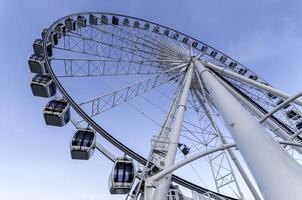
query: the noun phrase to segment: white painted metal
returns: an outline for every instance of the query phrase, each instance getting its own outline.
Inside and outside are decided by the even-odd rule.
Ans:
[[[287,99],[283,102],[268,113],[259,120],[259,123],[262,123],[271,116],[278,111],[283,108],[283,106],[287,105],[292,102],[294,101],[301,96],[302,96],[302,92],[299,93]]]
[[[219,82],[238,100],[242,103],[255,114],[258,118],[262,118],[265,114],[264,114],[257,108],[246,99],[239,94],[231,87],[218,77],[216,77]],[[281,137],[284,141],[289,141],[291,138],[287,133],[270,119],[267,119],[265,122],[277,136]],[[294,147],[295,150],[301,154],[302,154],[302,149],[300,148],[296,148]]]
[[[162,150],[164,151],[168,150],[166,148],[167,138],[168,140],[168,135],[170,131],[170,127],[173,120],[173,115],[175,111],[175,109],[177,105],[177,98],[178,100],[181,93],[181,88],[179,88],[178,91],[177,91],[172,103],[166,116],[165,121],[164,120],[163,126],[158,136],[158,140],[154,142],[156,143],[154,149],[156,149],[160,151]]]
[[[181,95],[180,96],[178,100],[178,104],[177,108],[175,112],[175,117],[174,122],[172,126],[171,133],[170,133],[168,149],[165,159],[165,164],[164,169],[171,166],[174,163],[177,151],[179,140],[181,129],[183,123],[185,110],[186,110],[186,106],[190,89],[193,75],[193,63],[191,63],[187,69],[186,75],[183,86]],[[160,180],[156,188],[154,196],[155,199],[162,199],[169,189],[171,181],[171,174],[170,174]]]
[[[242,81],[252,85],[256,87],[266,91],[270,93],[285,99],[287,99],[291,97],[291,95],[287,94],[286,93],[279,90],[266,85],[253,80],[234,72],[230,70],[216,65],[210,62],[204,61],[201,62],[207,67],[219,73],[220,74],[228,76]],[[299,104],[298,105],[302,106],[302,100],[296,99],[295,100],[293,103]]]
[[[220,145],[195,154],[187,157],[186,158],[171,165],[155,175],[148,178],[148,181],[151,182],[156,183],[154,182],[158,181],[174,171],[180,168],[193,161],[205,156],[216,152],[219,151],[233,147],[237,146],[235,145],[237,144],[222,144]]]
[[[243,179],[250,190],[255,199],[256,200],[261,200],[261,199],[256,189],[252,183],[250,179],[239,161],[236,156],[232,149],[229,148],[223,151],[227,151],[229,155],[233,161]],[[217,126],[209,110],[210,110],[209,105],[208,103],[201,101],[202,102],[201,104],[212,125],[216,132],[218,134],[222,144],[227,144],[227,142],[225,138],[218,127]],[[234,175],[235,182],[239,192],[241,193],[241,191],[236,177],[234,173],[233,177]],[[243,197],[243,194],[240,195]],[[229,161],[228,157],[227,158]],[[233,174],[233,169],[232,172]]]
[[[298,164],[276,141],[272,139],[266,131],[253,117],[217,80],[212,72],[204,66],[197,60],[193,60],[194,64],[199,72],[200,76],[211,96],[216,107],[225,121],[227,127],[236,143],[237,146],[247,163],[265,199],[270,200],[283,200],[287,199],[298,200],[301,198],[297,194],[302,186],[302,169]]]
[[[112,161],[114,162],[116,159],[116,157],[104,147],[97,142],[96,142],[95,146],[98,151],[99,151],[108,158]]]
[[[229,154],[231,158],[234,162],[239,171],[246,182],[246,183],[256,200],[261,200],[258,194],[250,180],[240,164],[237,159],[234,153],[231,149],[227,149],[223,151],[225,155],[231,172],[239,194],[241,199],[244,199],[244,196],[239,185],[236,177],[232,167],[228,155],[227,157],[227,153]],[[218,136],[221,143],[223,144],[227,144],[227,142],[217,125],[211,113],[210,112],[210,105],[205,96],[202,98],[195,90],[195,94],[201,105],[206,115],[215,131]],[[197,71],[194,67],[194,71],[196,75],[198,82],[203,94],[205,93],[200,77]],[[217,188],[217,184],[216,182],[216,186]]]
[[[164,155],[161,154],[165,154],[167,149],[166,148],[167,143],[168,135],[170,131],[170,126],[172,122],[173,116],[173,114],[175,111],[177,100],[178,98],[179,100],[179,96],[181,93],[181,86],[176,93],[172,103],[167,114],[160,132],[156,140],[152,146],[152,148],[149,154],[147,163],[146,164],[143,171],[142,176],[145,176],[148,171],[150,161],[159,167],[160,167],[160,161],[164,160]],[[146,198],[147,199],[153,198],[153,186],[145,184],[145,188]],[[142,183],[143,182],[140,182],[138,188],[140,188]],[[139,196],[138,195],[139,190],[138,190],[135,195],[135,196]],[[152,197],[148,197],[151,195]]]

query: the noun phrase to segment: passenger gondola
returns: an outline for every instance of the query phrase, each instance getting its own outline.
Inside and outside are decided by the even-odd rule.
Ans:
[[[43,54],[39,55],[34,54],[30,56],[28,60],[29,67],[31,72],[33,73],[42,74],[47,74],[48,72],[48,71],[45,64],[45,59],[43,55],[41,55]]]
[[[302,121],[299,121],[296,125],[296,127],[298,130],[302,129]]]
[[[94,15],[90,14],[89,19],[89,24],[92,25],[97,25],[98,21],[98,18]]]
[[[179,150],[186,156],[188,153],[189,155],[190,150],[191,149],[184,144],[179,143],[178,146]]]
[[[115,16],[112,16],[112,24],[115,25],[119,25],[119,18]]]
[[[183,43],[187,44],[189,39],[188,37],[184,37],[183,39]]]
[[[63,126],[69,122],[70,118],[70,106],[66,100],[64,99],[56,99],[52,100],[48,103],[47,104],[44,109],[44,118],[47,125],[56,126]]]
[[[123,23],[124,26],[129,26],[130,22],[128,18],[124,18]]]
[[[93,155],[95,147],[96,139],[95,131],[90,129],[78,129],[71,141],[70,150],[71,148],[71,157],[72,159],[87,160]]]
[[[235,62],[230,62],[229,65],[230,68],[234,69],[237,65],[237,63]]]
[[[34,96],[45,97],[47,98],[50,97],[54,96],[56,92],[56,87],[53,81],[49,75],[44,75],[38,74],[34,76],[31,81],[31,86],[32,92]]]
[[[174,33],[173,35],[173,39],[177,40],[179,37],[179,33]]]
[[[108,17],[106,15],[102,15],[101,18],[101,24],[103,24],[107,25],[108,23]]]
[[[58,39],[59,39],[64,36],[66,35],[66,26],[64,24],[60,23],[55,27],[55,30],[57,34]]]
[[[249,79],[256,80],[259,78],[255,75],[251,75],[250,74]]]
[[[160,27],[156,25],[155,27],[154,25],[153,32],[158,33],[160,32]]]
[[[170,34],[169,29],[166,29],[164,32],[164,35],[169,36],[169,32]]]
[[[83,16],[79,15],[77,18],[77,25],[79,28],[84,27],[86,27],[87,21],[87,19]]]
[[[192,44],[193,49],[194,48],[197,48],[198,44],[197,40],[196,42],[195,40]]]
[[[56,32],[51,32],[49,36],[49,40],[47,40],[53,44],[51,45],[57,45],[58,43],[58,37]],[[42,33],[41,34],[42,39],[44,40],[47,32],[49,30],[47,29],[43,29]]]
[[[36,39],[35,41],[34,39],[33,45],[33,49],[35,54],[39,55],[43,54],[43,40],[41,39]],[[51,57],[52,55],[52,46],[51,42],[47,42],[47,56]]]
[[[134,28],[140,28],[140,22],[138,21],[134,21]]]
[[[144,26],[144,30],[149,30],[150,26],[150,24],[149,23],[145,23]]]
[[[240,68],[238,72],[239,74],[244,75],[247,73],[247,69],[245,68]]]
[[[66,28],[68,32],[73,31],[77,30],[76,29],[76,23],[73,19],[69,18],[67,19],[66,19],[64,23],[65,23]]]
[[[202,52],[206,52],[208,48],[207,46],[202,46],[201,51]]]
[[[289,119],[296,120],[302,117],[301,116],[298,112],[297,112],[294,110],[290,110],[287,112],[287,116]]]
[[[213,50],[212,52],[211,50],[210,56],[214,58],[216,57],[217,53],[217,51]]]
[[[277,97],[277,96],[270,93],[268,93],[268,97],[272,99],[276,99]]]
[[[225,56],[221,56],[219,60],[221,63],[225,63],[227,59],[227,57]]]
[[[125,194],[129,193],[133,184],[135,180],[135,169],[134,164],[132,159],[125,157],[121,157],[123,158],[118,158],[115,162],[114,167],[113,165],[113,170],[110,177],[109,182],[110,193],[113,194]]]

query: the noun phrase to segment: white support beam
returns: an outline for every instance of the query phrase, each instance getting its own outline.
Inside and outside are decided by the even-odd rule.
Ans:
[[[284,99],[287,99],[291,97],[292,96],[288,94],[272,87],[258,82],[241,75],[230,70],[225,68],[223,68],[207,61],[201,61],[203,65],[217,72],[222,75],[226,75],[227,76],[244,82],[263,90],[267,92],[280,97]],[[302,100],[296,99],[292,102],[298,105],[302,106]]]
[[[164,169],[169,168],[175,161],[178,146],[181,130],[183,124],[185,111],[190,90],[192,80],[193,76],[193,63],[191,62],[187,69],[181,93],[177,102],[178,102],[177,107],[175,113],[174,123],[173,123],[170,134],[168,147],[167,152],[164,163]],[[154,199],[163,199],[164,197],[167,193],[169,189],[171,182],[171,174],[170,174],[160,180],[156,188],[154,195]],[[150,198],[150,196],[147,197]]]
[[[234,144],[223,144],[216,147],[211,148],[201,152],[197,153],[194,155],[189,156],[182,160],[177,162],[170,166],[166,168],[162,171],[153,176],[149,177],[146,181],[147,182],[150,184],[153,184],[166,176],[176,170],[182,167],[191,162],[200,158],[216,152],[219,151],[233,147],[237,146]]]
[[[97,142],[96,141],[95,147],[96,149],[109,159],[114,162],[116,161],[116,157],[104,147]]]
[[[227,144],[227,142],[224,137],[217,125],[210,111],[210,105],[205,96],[202,98],[196,90],[195,94],[207,117],[215,131],[219,138],[221,143],[223,144]],[[244,199],[244,197],[234,172],[227,154],[228,153],[229,155],[233,160],[237,168],[240,169],[241,165],[237,166],[235,161],[238,161],[235,155],[232,150],[228,149],[224,151],[229,167],[239,194],[241,199]],[[199,75],[196,69],[194,71],[196,75],[199,85],[202,91],[200,92],[205,95],[205,92]],[[259,197],[257,193],[254,195],[253,192],[256,192],[255,188],[251,185],[250,191],[252,192],[253,196]],[[245,172],[241,173],[241,171],[239,170],[242,176],[246,176],[244,180],[248,179],[247,183],[248,187],[250,183],[248,177],[247,177]],[[210,160],[210,164],[212,165],[211,162]],[[255,198],[258,200],[261,200],[259,199]],[[217,181],[216,179],[215,182],[217,182]],[[217,185],[217,183],[216,183],[216,187]]]
[[[261,198],[252,182],[251,181],[246,172],[237,158],[235,154],[232,149],[228,148],[226,150],[234,163],[240,174],[248,187],[255,199],[256,200],[261,200]],[[215,122],[210,112],[210,108],[209,103],[203,102],[202,99],[200,99],[200,103],[209,119],[216,132],[219,136],[220,140],[221,140],[222,144],[227,144],[227,142],[224,136],[221,132],[220,130],[215,123]],[[235,182],[240,193],[241,193],[241,191],[234,173]],[[201,83],[200,77],[198,77],[198,81],[200,82],[200,87],[203,87]],[[198,96],[198,94],[195,95],[199,97],[199,98],[202,98]],[[244,195],[242,194],[241,194],[242,196]],[[233,174],[233,169],[232,172]]]
[[[243,106],[228,91],[217,79],[215,75],[200,62],[195,60],[194,63],[207,90],[210,94],[214,104],[222,117],[236,144],[252,173],[265,199],[270,200],[282,200],[286,199],[297,200],[301,199],[297,192],[302,188],[302,168],[276,141],[271,138],[267,132]]]
[[[264,116],[259,120],[259,123],[263,123],[264,121],[270,117],[275,113],[281,109],[285,106],[294,101],[301,96],[302,96],[302,92],[301,92],[297,94],[292,97],[289,98],[279,105],[272,110]]]
[[[302,144],[300,144],[293,142],[287,141],[283,142],[285,141],[280,141],[279,143],[284,145],[295,146],[301,148],[302,148]]]
[[[259,118],[261,118],[265,116],[265,114],[264,114],[256,107],[245,98],[236,91],[229,85],[223,81],[223,80],[218,77],[216,77],[219,82],[238,100],[250,110]],[[269,118],[264,122],[268,125],[268,126],[277,136],[281,137],[284,141],[288,141],[291,140],[291,136],[287,133],[273,121]],[[302,155],[302,149],[294,147],[295,150]]]

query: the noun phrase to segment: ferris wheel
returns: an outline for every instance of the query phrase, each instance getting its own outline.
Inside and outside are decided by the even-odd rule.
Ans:
[[[43,114],[46,124],[53,126],[63,126],[70,122],[75,126],[76,131],[70,143],[71,159],[89,160],[96,149],[113,162],[112,172],[109,177],[109,186],[108,193],[132,200],[170,199],[177,200],[187,199],[202,200],[220,199],[228,200],[241,199],[296,200],[300,199],[298,192],[302,185],[302,169],[300,165],[302,150],[302,114],[298,108],[302,106],[301,93],[292,96],[273,87],[261,77],[239,62],[216,49],[190,36],[153,22],[119,14],[89,12],[69,15],[57,20],[48,28],[42,31],[41,39],[36,39],[33,44],[34,53],[28,59],[30,70],[34,75],[31,81],[31,88],[34,96],[51,98],[44,108]],[[103,142],[108,142],[119,151],[121,155],[115,155],[110,148],[104,148]]]

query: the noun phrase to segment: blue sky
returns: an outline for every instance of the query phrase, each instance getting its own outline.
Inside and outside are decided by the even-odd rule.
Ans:
[[[144,0],[92,0],[80,1],[54,0],[50,1],[40,0],[19,1],[15,0],[0,0],[0,7],[0,64],[1,68],[0,81],[0,86],[2,93],[0,104],[1,115],[0,120],[0,148],[1,152],[0,161],[0,199],[11,200],[37,200],[42,198],[46,200],[55,200],[71,199],[78,200],[119,199],[108,196],[107,181],[111,166],[110,162],[100,155],[96,155],[90,162],[80,162],[71,160],[69,153],[69,141],[74,131],[72,125],[62,128],[47,127],[44,123],[42,116],[42,107],[47,101],[32,96],[29,85],[29,81],[31,77],[27,64],[27,57],[32,51],[32,40],[40,36],[41,29],[50,25],[55,20],[65,15],[77,12],[88,11],[101,11],[124,14],[141,18],[156,22],[186,33],[207,43],[238,60],[260,75],[274,86],[292,94],[301,91],[302,57],[302,12],[302,2],[297,0],[288,1],[276,0],[259,1],[233,0],[178,0],[170,1],[154,0],[150,1]]]

